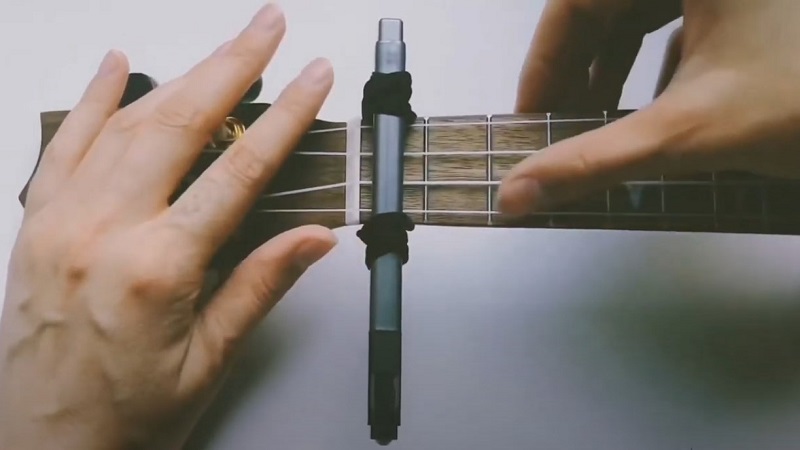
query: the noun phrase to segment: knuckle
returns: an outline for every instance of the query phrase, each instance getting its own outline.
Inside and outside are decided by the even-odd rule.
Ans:
[[[255,298],[261,303],[266,303],[276,301],[285,294],[286,288],[286,283],[279,277],[264,275],[257,278],[258,281],[253,285],[253,293]]]
[[[315,92],[311,91],[303,85],[294,85],[282,92],[278,100],[273,107],[275,111],[273,112],[284,122],[294,128],[305,128],[305,123],[314,117],[313,107],[314,99],[319,95]]]
[[[286,128],[294,132],[298,132],[306,127],[307,118],[310,116],[310,108],[304,96],[297,92],[291,92],[286,95],[285,101],[281,103],[277,109],[278,116],[281,118],[282,125]]]
[[[309,99],[312,95],[307,95],[307,92],[299,92],[303,89],[290,89],[282,93],[280,97],[271,108],[268,128],[275,130],[280,133],[280,137],[274,141],[282,146],[289,145],[301,136],[313,122],[315,114]]]
[[[175,280],[157,271],[140,268],[140,269],[133,272],[132,276],[128,277],[126,289],[133,298],[160,298],[166,296],[175,289]]]
[[[122,273],[125,289],[131,297],[142,299],[158,299],[176,295],[181,291],[182,284],[187,283],[188,279],[182,279],[176,267],[170,260],[155,255],[151,252],[134,252],[132,257],[122,259],[123,268]]]
[[[596,168],[596,160],[589,155],[588,152],[582,151],[577,154],[575,162],[576,169],[579,174],[584,175],[588,175],[594,173]]]
[[[92,248],[72,248],[59,251],[59,256],[53,265],[62,280],[65,281],[68,288],[75,287],[82,285],[102,266],[98,262],[99,256],[97,251]],[[45,261],[40,259],[40,263]]]
[[[80,252],[68,258],[64,265],[63,270],[64,281],[69,289],[83,284],[88,277],[93,265],[92,260],[87,252]]]
[[[46,268],[49,261],[51,269],[63,282],[67,290],[71,291],[84,284],[97,266],[97,255],[95,251],[95,247],[72,236],[55,240],[51,239],[39,239],[31,243],[31,254],[34,260],[38,262],[42,268]]]
[[[237,73],[249,73],[257,70],[263,57],[258,57],[258,50],[252,45],[247,45],[247,43],[240,43],[237,45],[232,45],[230,49],[225,53],[225,60],[224,65],[234,67],[238,69]]]
[[[249,138],[243,137],[236,144],[226,156],[223,160],[227,174],[243,186],[248,187],[259,183],[263,176],[269,163],[267,159],[258,150]]]
[[[208,114],[199,107],[196,102],[188,99],[181,95],[179,95],[167,101],[162,105],[156,109],[150,122],[157,127],[181,131],[196,132],[201,132],[208,128]]]
[[[256,281],[252,284],[252,296],[260,302],[269,304],[277,301],[284,296],[291,286],[303,273],[303,269],[299,265],[291,264],[277,271],[274,262],[262,261],[264,262],[255,261],[250,267],[252,279]]]
[[[196,339],[193,339],[193,343],[196,347],[193,363],[198,367],[202,367],[201,384],[205,384],[207,378],[211,378],[206,374],[216,374],[223,370],[234,353],[238,343],[237,336],[231,332],[230,327],[219,314],[199,314],[196,330]]]
[[[107,123],[107,127],[111,130],[122,133],[126,133],[135,129],[140,122],[129,110],[121,110],[111,116]]]
[[[222,315],[217,314],[215,315],[204,315],[203,320],[207,331],[204,335],[203,343],[206,348],[208,365],[212,372],[216,372],[226,364],[233,354],[239,343],[239,335],[235,332],[233,327],[227,323]]]

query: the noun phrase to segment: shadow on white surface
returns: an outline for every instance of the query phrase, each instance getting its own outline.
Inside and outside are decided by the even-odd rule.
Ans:
[[[794,426],[800,418],[800,304],[795,300],[800,288],[799,256],[792,261],[771,258],[771,249],[789,246],[800,251],[800,240],[771,237],[642,233],[548,231],[493,231],[421,228],[413,233],[411,262],[406,266],[404,301],[403,423],[394,449],[529,448],[566,449],[785,449],[800,438]],[[245,359],[193,439],[190,449],[282,449],[377,448],[368,438],[366,406],[368,283],[360,246],[349,229],[343,229],[340,247],[288,296],[251,342]],[[343,278],[325,275],[329,266],[356,265],[363,269]],[[303,295],[310,289],[318,290],[323,283],[329,295],[324,298]],[[463,258],[492,248],[492,258]],[[747,268],[759,264],[760,276]]]

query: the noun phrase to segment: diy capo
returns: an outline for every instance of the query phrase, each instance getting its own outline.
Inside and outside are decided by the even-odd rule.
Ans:
[[[412,221],[403,211],[404,155],[407,127],[417,119],[409,104],[411,89],[411,77],[405,69],[405,44],[403,40],[403,21],[396,19],[381,19],[379,25],[379,36],[375,48],[375,71],[365,86],[362,104],[362,122],[373,127],[374,151],[372,185],[373,198],[372,215],[358,232],[358,236],[367,245],[365,262],[371,273],[370,291],[369,368],[368,393],[368,423],[371,427],[371,438],[383,446],[397,439],[400,421],[401,379],[401,341],[402,267],[408,260],[407,232],[414,228]]]

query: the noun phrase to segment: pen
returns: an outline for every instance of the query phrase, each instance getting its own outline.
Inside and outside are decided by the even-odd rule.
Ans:
[[[386,445],[397,438],[400,420],[401,362],[401,320],[402,262],[401,256],[395,253],[388,253],[376,258],[371,269],[370,301],[369,362],[369,421],[372,439],[382,445]],[[402,117],[377,113],[374,117],[373,205],[372,210],[373,215],[403,211],[403,162],[406,126]],[[379,23],[379,36],[375,48],[375,72],[384,74],[405,71],[405,44],[403,40],[403,22],[397,19],[381,19]]]

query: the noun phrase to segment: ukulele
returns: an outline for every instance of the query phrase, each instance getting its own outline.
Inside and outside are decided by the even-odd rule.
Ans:
[[[554,143],[603,126],[621,118],[632,111],[607,111],[592,113],[494,114],[477,116],[419,117],[408,129],[403,157],[403,210],[415,225],[459,226],[463,227],[634,230],[662,232],[707,232],[800,235],[800,181],[768,178],[740,172],[699,173],[680,177],[665,176],[632,180],[548,211],[512,219],[502,215],[497,210],[497,189],[505,174],[517,163]],[[275,176],[264,189],[245,218],[211,264],[221,280],[256,247],[285,230],[311,223],[334,228],[365,224],[372,216],[372,181],[374,161],[374,128],[358,119],[347,122],[315,121]],[[397,321],[397,330],[376,330],[371,317],[370,342],[370,422],[373,438],[382,445],[396,439],[399,422],[400,346],[399,316],[392,316]],[[258,80],[212,136],[172,198],[176,198],[271,106],[267,103],[253,103],[262,88]],[[143,74],[131,74],[120,107],[130,104],[156,87],[155,81]],[[69,111],[50,111],[42,113],[40,159]],[[398,298],[389,305],[383,305],[384,310],[400,307]],[[378,288],[374,283],[371,289],[371,308],[375,308],[373,296]],[[19,196],[24,206],[27,185]],[[388,369],[373,361],[389,361]],[[391,292],[396,286],[384,286]]]

